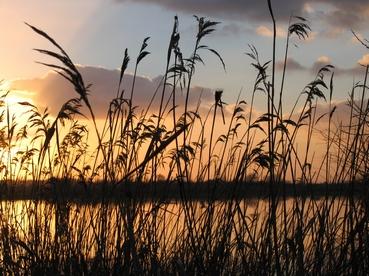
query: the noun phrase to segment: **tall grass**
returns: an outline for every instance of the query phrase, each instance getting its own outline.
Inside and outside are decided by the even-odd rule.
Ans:
[[[250,45],[249,57],[256,74],[249,105],[239,96],[232,110],[222,101],[222,90],[215,91],[213,104],[207,112],[200,111],[200,98],[197,106],[190,105],[191,85],[197,66],[204,62],[201,51],[211,51],[225,70],[225,63],[217,51],[205,44],[206,38],[213,34],[218,23],[204,18],[195,17],[198,28],[192,53],[187,59],[183,56],[180,45],[179,20],[175,17],[167,51],[163,77],[147,107],[135,107],[136,79],[140,65],[148,54],[148,38],[144,39],[134,65],[133,83],[129,91],[124,91],[125,73],[132,60],[125,49],[115,98],[111,99],[102,128],[98,126],[93,104],[89,99],[91,86],[85,83],[77,67],[64,49],[49,35],[36,27],[27,25],[36,33],[51,43],[55,50],[35,49],[40,53],[54,59],[57,63],[40,63],[53,69],[74,86],[76,96],[63,104],[55,117],[27,101],[19,103],[26,111],[27,123],[21,126],[6,100],[10,92],[5,91],[0,100],[1,188],[4,196],[0,208],[0,274],[230,274],[364,274],[368,269],[369,252],[368,225],[368,121],[369,103],[366,98],[368,65],[362,82],[353,85],[348,104],[351,113],[347,122],[334,123],[334,67],[328,64],[320,69],[313,80],[304,87],[290,111],[283,105],[284,89],[287,80],[289,48],[292,38],[306,39],[310,33],[309,21],[299,16],[291,17],[287,33],[280,90],[276,86],[276,26],[271,0],[268,5],[273,25],[273,45],[272,60],[263,62],[255,46]],[[326,119],[325,149],[319,166],[313,151],[314,135],[319,134],[319,125]],[[239,193],[256,186],[263,187],[265,198],[243,199]],[[68,192],[77,186],[91,200],[87,202],[71,201]],[[7,201],[22,186],[31,200]],[[265,111],[258,117],[254,105],[256,97],[265,99]],[[349,186],[349,191],[339,190],[329,195],[330,185]],[[317,194],[314,184],[326,185],[326,192]],[[84,126],[81,115],[92,122],[92,130]],[[319,109],[327,100],[328,112],[321,114]],[[227,131],[223,135],[215,131],[222,123]],[[178,92],[184,92],[184,105],[178,101]],[[222,193],[227,193],[227,200],[217,200]],[[90,140],[97,139],[96,148],[91,148]],[[199,189],[204,193],[200,198],[193,193]],[[167,193],[174,190],[179,195],[170,197]],[[303,135],[306,139],[302,146],[299,137]],[[367,40],[358,40],[368,48]],[[360,184],[361,194],[354,192]],[[152,106],[159,99],[158,108]]]

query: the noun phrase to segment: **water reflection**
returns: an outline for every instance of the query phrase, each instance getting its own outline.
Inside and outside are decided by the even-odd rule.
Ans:
[[[256,258],[262,258],[256,254],[263,252],[263,247],[270,237],[271,230],[270,201],[261,199],[255,200],[203,202],[196,201],[184,202],[152,202],[138,203],[134,201],[115,203],[79,204],[81,203],[34,201],[3,201],[0,205],[1,228],[3,249],[0,253],[0,259],[9,258],[20,262],[20,267],[24,266],[32,255],[36,260],[41,259],[53,260],[58,264],[79,265],[83,264],[87,267],[93,267],[95,260],[103,260],[106,266],[111,268],[120,263],[140,267],[146,264],[155,265],[161,261],[180,256],[182,261],[199,252],[220,252],[240,261],[244,258],[251,258],[250,252],[254,252]],[[355,216],[359,221],[360,209],[358,203],[342,198],[318,200],[292,198],[278,204],[276,219],[279,250],[292,256],[298,253],[302,245],[306,254],[303,260],[307,263],[317,249],[316,240],[323,241],[322,246],[330,242],[334,245],[339,245],[348,233],[347,220],[349,216]],[[320,231],[324,228],[325,238],[319,239]]]

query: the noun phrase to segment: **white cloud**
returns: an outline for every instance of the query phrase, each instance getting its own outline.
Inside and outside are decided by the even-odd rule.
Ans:
[[[317,62],[320,63],[324,64],[328,64],[332,61],[331,60],[329,57],[325,56],[320,56],[319,58],[318,56]]]
[[[362,58],[358,60],[358,63],[362,65],[369,65],[369,54],[365,54]]]
[[[268,37],[272,37],[273,35],[273,30],[263,25],[257,27],[256,31],[255,31],[257,35]],[[276,32],[276,36],[279,37],[286,37],[287,34],[285,30],[281,28],[277,27]]]
[[[310,5],[312,4],[306,3],[303,5],[303,11],[308,12],[306,13],[311,13],[315,12],[314,8]]]

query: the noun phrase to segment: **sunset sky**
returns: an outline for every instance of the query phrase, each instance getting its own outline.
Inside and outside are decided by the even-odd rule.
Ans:
[[[248,0],[141,0],[134,1],[124,0],[78,0],[52,1],[32,0],[28,1],[14,0],[1,0],[0,5],[2,28],[0,39],[0,79],[12,81],[11,88],[17,90],[20,97],[30,98],[40,105],[46,105],[55,110],[65,100],[74,95],[67,83],[34,61],[49,61],[31,49],[36,48],[52,48],[45,40],[35,34],[24,22],[31,24],[45,31],[59,42],[70,55],[73,61],[79,65],[87,83],[92,83],[91,95],[93,104],[100,107],[99,103],[115,95],[119,74],[116,69],[120,67],[125,47],[128,49],[131,60],[135,59],[143,39],[150,36],[148,49],[151,53],[139,67],[139,95],[136,100],[137,104],[145,103],[157,84],[157,77],[164,72],[166,51],[172,27],[174,15],[178,15],[181,38],[180,46],[183,52],[189,55],[193,49],[196,23],[192,15],[206,16],[213,20],[221,22],[216,31],[205,42],[221,54],[226,64],[225,73],[216,57],[208,54],[204,55],[206,66],[198,65],[194,86],[205,87],[204,101],[213,101],[212,94],[215,89],[224,89],[224,102],[233,103],[242,88],[242,97],[248,101],[256,72],[249,65],[251,61],[245,54],[248,50],[248,44],[256,45],[263,62],[271,59],[271,24],[266,1]],[[354,39],[351,30],[357,32],[361,37],[369,38],[369,2],[365,0],[315,0],[307,1],[285,0],[274,0],[273,4],[277,19],[278,29],[278,51],[277,60],[282,60],[288,19],[291,14],[306,17],[310,22],[312,33],[307,41],[293,40],[297,47],[291,47],[286,88],[285,104],[291,105],[306,84],[313,79],[319,65],[332,64],[336,66],[335,91],[335,100],[340,101],[345,100],[353,82],[363,78],[364,70],[358,66],[358,62],[364,64],[369,62],[369,52]],[[265,108],[261,101],[256,103],[259,109]],[[128,73],[132,73],[134,68],[131,62]]]

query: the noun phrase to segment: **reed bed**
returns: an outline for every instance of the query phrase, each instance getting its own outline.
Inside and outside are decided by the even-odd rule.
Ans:
[[[226,65],[219,53],[206,44],[206,38],[214,33],[219,23],[202,17],[194,17],[198,27],[192,54],[184,58],[180,46],[179,22],[176,16],[165,58],[166,64],[162,79],[147,107],[135,107],[136,80],[140,65],[149,54],[149,38],[144,39],[133,65],[133,83],[130,90],[124,90],[125,73],[131,61],[127,48],[124,54],[115,98],[111,99],[103,125],[99,126],[89,94],[92,87],[84,82],[82,75],[65,50],[49,34],[29,24],[36,34],[49,41],[54,50],[34,49],[40,53],[54,59],[55,63],[40,63],[52,69],[73,85],[76,95],[61,106],[55,117],[28,102],[19,102],[29,123],[20,126],[14,112],[7,103],[8,91],[0,98],[0,171],[2,192],[8,196],[2,198],[0,208],[0,274],[28,274],[119,275],[123,274],[240,275],[364,274],[369,270],[368,183],[368,121],[369,103],[366,98],[368,66],[363,69],[364,80],[353,85],[347,104],[351,113],[348,120],[337,124],[334,120],[334,67],[328,64],[316,72],[316,77],[303,88],[291,110],[283,105],[284,92],[291,39],[307,39],[310,31],[309,23],[304,17],[292,16],[288,27],[280,88],[276,84],[276,27],[271,0],[268,4],[274,30],[272,59],[263,61],[255,46],[250,45],[247,55],[257,75],[246,103],[239,95],[230,112],[222,101],[222,90],[214,91],[214,103],[206,113],[200,112],[200,100],[196,107],[189,105],[192,81],[197,67],[203,65],[203,51],[210,52],[226,71]],[[313,150],[314,136],[320,133],[318,126],[324,119],[326,127],[324,133],[325,149],[318,165]],[[265,112],[258,116],[254,104],[256,97],[265,99]],[[19,187],[25,187],[27,200],[10,200]],[[253,189],[262,187],[260,197],[239,197]],[[80,202],[70,197],[71,189],[85,196]],[[85,126],[81,117],[86,117],[94,125],[90,130]],[[226,132],[220,134],[215,131],[220,124],[226,125]],[[321,102],[328,104],[328,112],[320,113]],[[306,138],[303,145],[298,145],[301,134]],[[179,92],[185,95],[183,103],[178,100]],[[96,139],[96,148],[91,148],[90,141]],[[358,39],[368,49],[367,41]],[[226,191],[226,198],[218,196]]]

